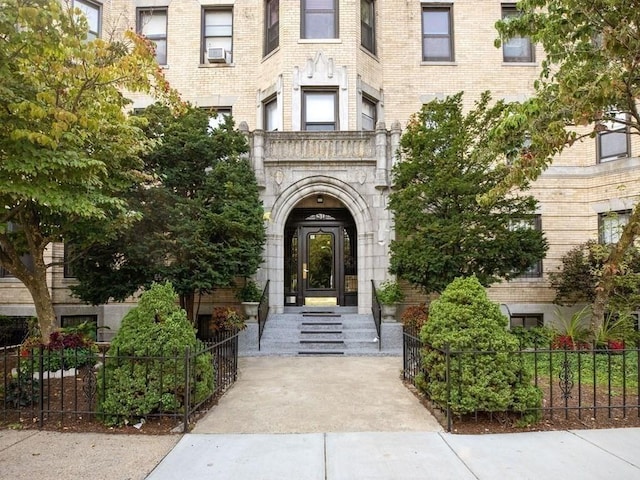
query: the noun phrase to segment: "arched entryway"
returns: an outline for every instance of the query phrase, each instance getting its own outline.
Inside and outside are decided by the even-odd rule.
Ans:
[[[321,305],[358,306],[358,294],[357,233],[354,219],[346,208],[303,207],[294,209],[290,215],[285,226],[284,239],[284,306],[316,306]],[[325,201],[324,196],[318,196],[315,201]]]

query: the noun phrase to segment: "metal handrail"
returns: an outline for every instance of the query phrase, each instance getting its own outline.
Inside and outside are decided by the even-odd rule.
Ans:
[[[268,279],[267,281],[261,297],[258,309],[258,351],[261,347],[261,340],[266,323],[269,311],[269,288],[270,282]]]
[[[381,349],[382,342],[381,335],[381,328],[382,308],[377,296],[376,287],[374,282],[372,278],[371,282],[372,286],[372,312],[378,338],[378,345],[380,351]]]

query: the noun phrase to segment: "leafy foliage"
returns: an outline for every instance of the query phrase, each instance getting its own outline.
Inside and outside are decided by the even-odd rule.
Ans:
[[[379,287],[376,290],[376,295],[379,301],[383,305],[394,305],[400,302],[404,299],[404,294],[401,289],[399,284],[396,281],[388,280],[381,283]]]
[[[487,132],[503,115],[506,106],[500,102],[490,107],[490,97],[486,92],[467,115],[463,113],[462,94],[431,102],[425,105],[419,113],[413,116],[401,140],[403,160],[394,167],[394,190],[390,196],[389,208],[394,212],[397,237],[391,244],[391,271],[428,292],[441,292],[455,277],[475,274],[483,285],[488,285],[502,278],[513,278],[523,273],[544,256],[547,246],[541,232],[522,224],[533,220],[536,203],[532,197],[515,195],[498,199],[490,205],[479,204],[477,197],[489,192],[504,180],[507,171],[496,163],[496,156],[483,147],[489,140]]]
[[[154,59],[152,45],[129,31],[118,41],[87,40],[88,24],[68,3],[55,0],[5,0],[0,15],[0,167],[0,265],[24,283],[33,298],[43,340],[47,340],[56,320],[47,283],[47,267],[42,254],[49,243],[62,240],[75,231],[91,232],[86,227],[97,222],[114,226],[128,223],[127,207],[121,197],[122,192],[139,179],[140,156],[149,143],[139,126],[139,122],[126,115],[124,107],[129,103],[122,90],[150,92],[159,98],[177,100],[175,93],[170,89]]]
[[[149,286],[153,281],[164,280],[172,282],[190,319],[194,318],[193,302],[196,294],[208,293],[217,288],[231,285],[236,276],[251,276],[259,266],[265,237],[262,208],[254,173],[248,162],[242,155],[247,149],[246,139],[234,126],[231,118],[214,130],[209,129],[209,112],[189,106],[178,116],[165,107],[155,105],[148,108],[143,115],[148,120],[147,135],[157,146],[145,156],[145,170],[150,181],[132,190],[129,199],[130,206],[141,218],[116,236],[106,236],[104,242],[92,245],[76,263],[79,285],[72,287],[74,294],[93,304],[101,304],[111,299],[123,300],[142,286]]]
[[[262,292],[256,283],[252,280],[248,280],[243,287],[239,289],[238,294],[238,298],[243,302],[257,302],[261,300]]]
[[[418,332],[426,322],[428,319],[428,308],[425,303],[418,305],[412,305],[406,308],[402,313],[401,318],[404,328],[412,332]]]
[[[171,284],[155,284],[141,296],[138,305],[125,316],[107,354],[110,359],[102,369],[99,384],[104,386],[104,391],[100,392],[101,410],[107,423],[116,424],[128,419],[165,411],[175,412],[185,408],[185,353],[188,349],[192,354],[204,348],[196,338],[195,331],[187,319],[185,311],[177,306],[177,296]],[[193,400],[197,403],[204,400],[213,392],[214,384],[213,367],[211,354],[198,354],[193,366],[194,390]]]
[[[595,300],[597,292],[596,288],[603,273],[604,267],[613,247],[591,241],[573,248],[563,256],[561,260],[562,264],[558,271],[550,274],[551,285],[556,291],[555,303],[563,305],[572,305],[578,303],[591,303]],[[614,284],[607,304],[608,312],[616,314],[625,314],[636,309],[640,306],[640,249],[634,246],[630,246],[618,267],[618,272],[613,280]]]
[[[517,339],[506,330],[508,319],[500,313],[499,305],[490,302],[484,289],[476,277],[457,278],[445,289],[440,298],[432,302],[429,311],[429,321],[424,324],[419,336],[426,346],[421,360],[428,376],[419,383],[432,399],[441,405],[450,405],[454,414],[461,415],[477,411],[484,412],[502,412],[509,411],[522,412],[529,421],[537,417],[536,409],[541,407],[541,392],[530,383],[530,377],[524,369],[523,359],[515,354],[519,348]],[[445,351],[451,351],[450,370],[448,379]],[[447,380],[452,385],[448,393]]]
[[[66,370],[88,366],[93,366],[97,360],[97,348],[92,338],[81,333],[75,332],[54,331],[50,334],[48,342],[44,343],[39,337],[32,337],[24,342],[21,347],[21,352],[25,362],[30,362],[30,366],[33,371],[39,371],[42,361],[42,370],[54,372],[60,370]]]
[[[598,132],[607,130],[607,124],[614,124],[616,129],[624,125],[631,133],[640,133],[640,112],[637,107],[640,89],[640,64],[637,60],[640,43],[636,28],[640,22],[640,11],[635,3],[621,0],[597,0],[586,2],[579,0],[523,0],[517,3],[521,16],[496,23],[500,38],[497,43],[517,35],[530,37],[532,41],[542,46],[546,56],[542,63],[542,73],[536,84],[536,95],[523,103],[493,129],[492,135],[497,143],[513,143],[526,135],[531,141],[515,155],[511,170],[502,183],[486,196],[485,200],[502,194],[513,185],[522,186],[537,178],[559,152],[585,137],[594,137]],[[637,203],[618,241],[613,247],[604,261],[593,300],[592,330],[603,324],[609,301],[616,286],[616,280],[628,249],[640,235],[640,203]],[[616,116],[616,112],[623,113],[624,117]]]

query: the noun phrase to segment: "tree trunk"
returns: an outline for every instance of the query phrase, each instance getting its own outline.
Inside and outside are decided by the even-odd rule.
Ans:
[[[618,242],[614,245],[612,250],[604,265],[601,277],[596,286],[596,293],[592,308],[591,329],[592,335],[596,332],[604,322],[607,304],[611,294],[615,285],[615,277],[620,273],[620,265],[624,258],[626,251],[633,245],[635,240],[640,234],[640,203],[638,203],[633,210],[628,223],[625,226]]]
[[[180,305],[186,312],[188,320],[194,325],[196,324],[195,319],[195,311],[194,307],[195,301],[195,294],[193,292],[186,294],[180,294],[179,299],[180,297]]]
[[[34,271],[23,278],[19,278],[31,294],[35,308],[43,344],[48,344],[50,334],[54,331],[56,322],[56,316],[46,278],[47,270],[43,263],[42,259],[34,260]]]

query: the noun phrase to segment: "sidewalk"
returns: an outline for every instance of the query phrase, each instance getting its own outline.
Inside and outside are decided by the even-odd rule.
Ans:
[[[631,480],[640,478],[640,429],[620,429],[616,430],[540,432],[496,435],[456,435],[439,432],[342,433],[277,435],[222,435],[186,434],[176,447],[149,476],[149,480],[199,479],[236,480],[460,480],[480,479],[485,480],[546,479],[559,477],[565,480],[600,480],[604,479]]]
[[[263,357],[241,359],[239,380],[197,425],[192,434],[159,436],[110,434],[81,434],[52,432],[0,430],[0,479],[25,479],[160,480],[170,479],[257,480],[347,480],[477,479],[496,480],[561,478],[565,480],[607,479],[630,480],[640,478],[640,428],[521,433],[498,435],[455,435],[444,432],[427,411],[400,381],[401,358],[395,357],[331,357],[327,358]]]

